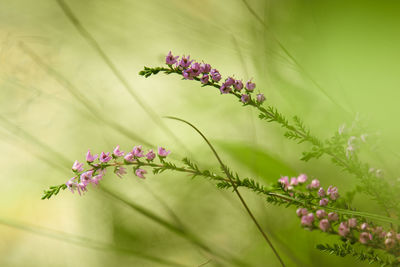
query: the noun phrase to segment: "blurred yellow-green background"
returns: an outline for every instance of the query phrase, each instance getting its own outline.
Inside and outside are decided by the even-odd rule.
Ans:
[[[266,95],[267,101],[288,116],[299,115],[316,135],[328,138],[343,124],[351,125],[356,119],[367,125],[366,132],[372,138],[363,156],[373,167],[383,169],[386,177],[396,179],[400,176],[397,169],[400,154],[399,121],[400,4],[396,1],[381,1],[209,0],[201,1],[157,0],[139,1],[117,0],[65,0],[73,14],[99,45],[103,55],[78,30],[55,0],[3,0],[0,4],[0,180],[0,266],[163,266],[167,263],[188,266],[230,266],[229,260],[220,262],[214,258],[216,253],[250,266],[280,266],[232,192],[219,190],[211,182],[170,172],[140,180],[131,173],[120,179],[109,172],[101,186],[130,202],[145,208],[174,225],[184,224],[211,252],[202,249],[189,237],[177,233],[97,189],[92,189],[82,197],[66,191],[49,200],[40,200],[42,191],[50,186],[63,183],[72,176],[70,169],[75,159],[82,161],[88,148],[94,152],[109,151],[119,144],[125,151],[143,143],[148,148],[162,145],[172,150],[171,157],[177,159],[188,156],[203,167],[218,171],[218,164],[205,144],[193,130],[182,124],[161,118],[167,115],[183,118],[198,126],[211,140],[229,166],[243,176],[250,176],[264,183],[273,183],[282,175],[295,175],[304,172],[321,180],[323,184],[335,183],[343,193],[355,187],[356,179],[337,168],[326,158],[306,163],[300,161],[301,152],[310,148],[283,138],[283,129],[259,120],[255,111],[239,105],[233,98],[174,76],[160,75],[146,79],[137,74],[143,67],[163,65],[168,50],[177,55],[189,54],[196,60],[208,62],[223,74],[245,79],[254,78],[258,90]],[[314,245],[337,239],[301,229],[293,208],[272,207],[261,197],[242,189],[246,200],[288,266],[365,266],[351,258],[339,258],[317,252]],[[158,119],[150,116],[129,92],[104,59],[104,55],[111,60],[132,90]],[[360,196],[355,199],[358,208],[372,212],[380,212],[367,198]],[[173,133],[168,135],[162,124]]]

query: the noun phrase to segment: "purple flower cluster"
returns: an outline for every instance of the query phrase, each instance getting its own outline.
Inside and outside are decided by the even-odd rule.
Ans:
[[[135,165],[134,172],[137,177],[141,178],[145,178],[146,170],[140,168],[140,166],[152,163],[156,156],[152,149],[148,150],[147,153],[143,150],[141,145],[135,146],[131,151],[126,153],[120,150],[120,146],[118,144],[112,152],[101,152],[100,155],[93,155],[89,149],[86,155],[86,163],[90,166],[89,170],[84,171],[84,163],[81,163],[76,160],[72,166],[72,170],[76,175],[66,182],[67,187],[73,194],[75,190],[80,194],[87,191],[87,187],[89,184],[98,185],[99,181],[105,176],[107,167],[114,167],[114,173],[120,178],[127,173],[124,166],[129,165]],[[162,147],[158,147],[158,156],[161,161],[171,153],[171,152]],[[147,164],[141,161],[142,158],[146,160]]]
[[[180,71],[185,79],[191,80],[195,79],[200,81],[203,85],[216,84],[221,81],[222,77],[218,70],[212,68],[210,64],[204,63],[200,63],[190,59],[190,56],[185,57],[173,56],[170,50],[166,57],[166,63],[170,68],[174,68]],[[221,85],[218,85],[220,90],[221,94],[228,94],[234,92],[239,96],[242,103],[246,104],[253,100],[251,98],[251,93],[253,93],[257,85],[250,79],[244,84],[242,80],[237,80],[232,77],[228,77]],[[265,96],[260,93],[256,95],[255,100],[256,103],[261,104],[265,101]],[[242,93],[243,88],[244,92]]]
[[[297,209],[296,213],[300,220],[302,226],[311,230],[315,229],[319,229],[324,232],[328,232],[333,234],[337,234],[343,238],[369,246],[389,250],[396,250],[400,249],[400,234],[393,230],[385,232],[381,226],[369,226],[367,222],[363,221],[359,222],[357,218],[349,218],[345,216],[340,216],[335,212],[328,212],[323,208],[332,202],[333,204],[339,197],[338,188],[330,185],[326,191],[320,186],[320,182],[315,178],[310,184],[306,185],[306,189],[309,191],[309,195],[319,203],[314,206],[319,206],[322,208],[313,208],[310,211],[303,207]],[[283,190],[293,196],[295,187],[307,181],[307,176],[303,174],[298,177],[294,177],[290,179],[286,176],[282,177],[278,180],[281,185]]]
[[[284,176],[279,179],[278,181],[282,186],[285,191],[289,191],[294,189],[294,187],[305,183],[308,179],[307,175],[303,174],[301,174],[297,177],[293,177],[289,179],[289,177],[288,176]]]

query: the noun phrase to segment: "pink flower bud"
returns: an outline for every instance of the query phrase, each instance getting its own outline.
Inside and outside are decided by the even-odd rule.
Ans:
[[[359,240],[361,244],[366,244],[370,241],[372,240],[372,236],[371,234],[366,232],[362,232],[361,234],[360,232]]]
[[[308,212],[306,208],[298,208],[296,211],[297,216],[300,217],[301,217],[308,214]]]
[[[73,193],[74,193],[74,189],[76,189],[77,185],[76,181],[75,183],[74,181],[76,177],[73,177],[67,181],[66,184],[67,188]]]
[[[246,94],[242,94],[241,97],[241,102],[245,104],[249,102],[250,100],[250,96]]]
[[[228,85],[225,83],[223,83],[220,87],[220,92],[223,94],[227,94],[231,92],[232,90],[232,88]]]
[[[339,196],[337,187],[335,187],[329,186],[327,190],[327,194],[332,200],[336,200]]]
[[[135,146],[132,151],[133,155],[137,158],[144,157],[143,150],[142,151],[142,147],[141,145],[139,146]]]
[[[177,64],[177,58],[178,60],[179,56],[174,57],[171,52],[170,50],[168,54],[166,57],[166,64],[171,65],[175,64],[176,62]]]
[[[90,163],[94,161],[98,156],[96,153],[96,155],[92,155],[89,149],[86,155],[86,161]]]
[[[147,171],[139,168],[135,171],[136,176],[137,176],[144,179],[145,178],[144,175],[145,173],[146,175]]]
[[[122,178],[123,175],[127,173],[125,168],[121,166],[117,167],[114,171],[114,172],[118,177]]]
[[[214,69],[213,68],[210,72],[211,77],[214,82],[219,82],[221,80],[221,76],[219,72],[217,71],[219,70]]]
[[[265,100],[266,99],[264,95],[261,93],[260,93],[256,95],[256,99],[259,104],[262,104]]]
[[[85,172],[80,175],[80,180],[82,184],[87,185],[91,182],[91,179],[94,171],[92,170],[90,171]]]
[[[84,170],[83,167],[84,164],[82,163],[80,163],[76,160],[73,165],[72,168],[73,171],[78,172],[82,172]]]
[[[351,228],[355,228],[357,225],[357,220],[356,218],[352,218],[348,220],[348,226]]]
[[[124,158],[126,162],[132,163],[133,162],[137,160],[135,158],[133,152],[130,152],[126,154]]]
[[[201,64],[201,72],[205,74],[206,74],[210,73],[211,69],[211,65],[210,64],[206,64],[205,63]]]
[[[326,206],[328,204],[329,200],[326,198],[324,198],[320,200],[319,203],[320,206]]]
[[[297,179],[299,183],[305,183],[307,180],[307,175],[305,174],[300,174]]]
[[[385,237],[388,238],[394,238],[394,233],[391,231],[389,231],[386,235]]]
[[[290,180],[290,185],[295,186],[299,185],[298,184],[297,178],[296,177],[292,177]]]
[[[326,219],[322,219],[319,224],[320,229],[325,232],[329,230],[330,226],[330,224],[328,220]]]
[[[278,180],[279,184],[280,182],[281,184],[285,191],[286,189],[287,191],[289,184],[289,178],[286,176],[282,177]]]
[[[225,84],[228,86],[231,86],[235,84],[235,79],[231,77],[229,77],[225,80]]]
[[[328,220],[331,221],[337,221],[339,218],[338,214],[333,212],[329,212],[331,213],[328,213]]]
[[[325,191],[321,186],[318,191],[318,196],[323,197],[325,196]]]
[[[325,210],[317,210],[316,213],[316,215],[318,219],[322,219],[327,216],[327,214]]]
[[[187,80],[191,80],[195,79],[192,77],[194,77],[193,73],[191,69],[184,69],[182,73],[183,77]]]
[[[241,91],[243,88],[243,82],[240,80],[235,80],[235,81],[233,85],[235,90],[237,91]]]
[[[246,89],[251,92],[254,91],[254,90],[256,86],[256,84],[252,82],[252,79],[248,80],[250,81],[247,81],[246,85]]]
[[[185,69],[189,67],[192,64],[193,60],[190,60],[190,55],[186,57],[184,55],[179,62],[178,66],[181,68]]]
[[[158,155],[161,157],[165,157],[171,153],[171,152],[166,150],[166,149],[162,147],[158,147]]]
[[[368,228],[368,224],[366,223],[362,223],[360,227],[361,230],[366,231]]]
[[[124,155],[124,152],[122,151],[120,151],[120,147],[118,144],[117,146],[113,151],[113,155],[116,157],[120,157]]]
[[[339,235],[344,236],[342,237],[346,237],[350,232],[350,229],[348,227],[346,223],[342,222],[343,223],[340,223],[338,230]]]
[[[201,83],[203,84],[207,84],[209,81],[209,75],[207,74],[203,74],[203,75],[200,79]]]
[[[314,217],[313,213],[309,213],[309,214],[302,216],[301,221],[301,225],[306,226],[312,226],[313,220],[314,222]]]
[[[112,158],[110,155],[110,152],[104,153],[106,152],[103,152],[101,153],[99,158],[100,162],[105,163],[109,162]]]
[[[196,62],[194,62],[191,66],[190,68],[192,76],[195,77],[196,77],[201,74],[201,70],[200,63]]]
[[[151,148],[147,154],[146,153],[146,158],[148,161],[152,161],[155,157],[156,155]]]
[[[93,177],[92,176],[91,182],[96,185],[99,183],[99,182],[104,176],[106,172],[106,169],[102,169],[104,170],[100,170],[98,174]]]
[[[310,185],[310,188],[313,189],[318,189],[320,187],[320,183],[318,179],[313,179]]]
[[[81,182],[82,183],[78,183],[77,186],[77,190],[79,194],[80,196],[81,194],[81,190],[82,192],[82,193],[87,191],[87,185]]]

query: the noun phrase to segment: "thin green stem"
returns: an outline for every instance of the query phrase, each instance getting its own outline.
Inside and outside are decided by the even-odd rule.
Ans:
[[[242,204],[257,228],[264,238],[273,251],[275,255],[279,261],[282,266],[285,266],[285,264],[270,240],[266,234],[263,230],[253,214],[245,201],[238,190],[233,180],[235,180],[234,179],[230,173],[226,166],[222,161],[218,154],[212,145],[209,141],[199,129],[192,124],[182,119],[175,117],[168,116],[165,118],[167,118],[179,121],[185,123],[191,127],[196,131],[197,131],[207,144],[210,148],[217,159],[220,165],[224,172],[227,176],[236,194],[239,198]]]

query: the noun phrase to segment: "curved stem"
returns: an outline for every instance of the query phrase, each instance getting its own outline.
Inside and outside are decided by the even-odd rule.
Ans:
[[[234,192],[236,193],[247,212],[259,231],[273,251],[275,255],[279,261],[282,266],[284,267],[285,265],[282,259],[266,234],[263,230],[253,214],[249,208],[247,204],[238,190],[236,185],[233,180],[233,178],[231,174],[225,165],[212,145],[209,141],[199,129],[198,129],[192,124],[182,119],[175,117],[169,116],[164,117],[170,119],[171,119],[183,122],[190,126],[199,133],[204,140],[208,145],[217,159],[223,170],[227,176],[229,180],[232,185]]]
[[[260,111],[264,118],[270,121],[275,121],[280,124],[284,128],[288,130],[296,135],[303,140],[300,142],[306,141],[310,143],[315,146],[319,147],[323,152],[323,153],[328,155],[341,166],[350,173],[351,173],[362,179],[365,184],[366,175],[358,168],[354,167],[336,154],[328,149],[324,148],[323,143],[314,137],[300,130],[295,126],[290,124],[278,113],[273,113],[273,107],[265,108],[251,98],[250,98],[248,103],[246,105],[252,106]],[[169,66],[169,68],[161,67],[153,68],[149,68],[145,67],[145,70],[138,74],[148,77],[157,73],[162,72],[169,74],[175,74],[182,75],[182,71],[180,69]],[[373,197],[378,200],[382,198],[382,196],[378,190],[374,190],[369,187],[366,192]],[[390,207],[389,207],[387,202],[383,201],[379,201],[379,203],[389,215],[389,211]],[[211,86],[220,89],[220,85],[218,83],[211,81],[201,86]],[[229,94],[234,95],[237,99],[241,100],[241,93],[234,91],[230,91]],[[199,81],[201,80],[197,77],[193,77],[194,80]]]

